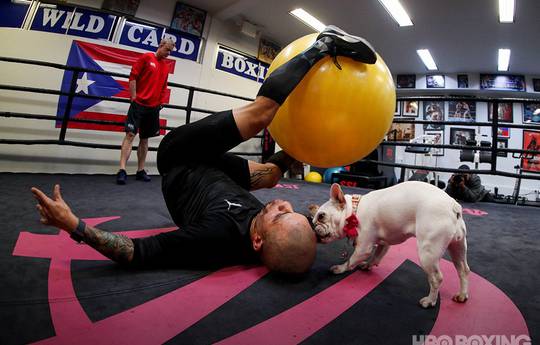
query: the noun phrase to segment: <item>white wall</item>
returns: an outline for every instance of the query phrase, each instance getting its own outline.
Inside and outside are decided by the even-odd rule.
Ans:
[[[446,89],[426,89],[426,75],[417,76],[415,91],[405,90],[398,90],[398,95],[403,96],[424,96],[432,94],[446,95],[459,94],[471,94],[481,96],[514,97],[539,97],[532,92],[531,76],[526,77],[527,91],[530,93],[495,92],[487,93],[480,90],[479,79],[479,74],[469,74],[469,89],[457,89],[457,75],[445,75]],[[396,146],[396,162],[405,164],[457,168],[462,164],[466,164],[475,169],[474,162],[460,162],[460,150],[444,149],[444,156],[432,157],[405,152],[405,146]],[[507,177],[484,175],[480,175],[483,184],[493,192],[496,186],[500,194],[512,195],[516,179]],[[477,134],[483,134],[482,140],[492,141],[491,127],[480,127],[462,126],[458,122],[454,125],[444,125],[444,144],[450,144],[450,129],[454,127],[474,129]],[[497,170],[516,174],[515,166],[520,164],[520,159],[512,158],[512,154],[508,153],[507,157],[497,157]],[[520,195],[525,195],[530,200],[535,200],[535,191],[540,191],[540,180],[522,180],[521,185]],[[508,138],[508,148],[522,149],[522,129],[510,128],[510,138]],[[488,106],[486,102],[476,102],[476,122],[488,122]],[[523,124],[523,108],[522,103],[513,103],[513,124]],[[423,102],[419,102],[419,114],[417,118],[409,117],[396,117],[402,119],[417,120],[423,120]],[[424,133],[423,124],[415,124],[415,136],[418,137]],[[438,175],[440,180],[446,183],[452,174],[441,172]],[[480,163],[477,169],[486,170],[491,169],[491,165],[486,163]],[[448,102],[445,102],[445,119],[449,118]],[[396,174],[399,178],[400,169],[395,169]],[[504,123],[500,123],[500,127],[504,127]],[[412,172],[408,170],[408,178]]]
[[[251,98],[255,97],[260,84],[254,81],[241,78],[214,68],[217,52],[217,44],[223,44],[234,47],[249,54],[255,54],[258,42],[241,34],[235,27],[217,21],[213,21],[209,18],[206,24],[205,32],[208,38],[204,45],[207,49],[201,52],[201,63],[177,58],[175,74],[169,77],[169,81],[210,89]],[[22,172],[113,173],[117,170],[119,155],[117,150],[94,149],[52,145],[0,145],[0,171]],[[73,39],[84,40],[84,38],[41,32],[16,29],[0,28],[0,40],[4,43],[0,48],[0,56],[31,59],[65,64],[71,44]],[[60,89],[63,71],[55,69],[3,62],[0,62],[0,84],[6,84],[54,89]],[[50,115],[56,115],[58,96],[9,91],[0,91],[0,110],[5,111]],[[59,132],[52,121],[47,121],[7,118],[1,117],[0,122],[0,139],[57,139]],[[80,141],[119,145],[124,133],[68,129],[66,140]],[[246,101],[220,96],[197,93],[192,106],[198,108],[220,111],[243,105]],[[183,124],[185,120],[185,111],[163,109],[161,117],[167,119],[169,127]],[[261,152],[260,139],[253,139],[238,146],[234,151],[249,152]],[[172,88],[170,104],[185,105],[187,100],[187,90]],[[147,160],[150,173],[157,173],[155,162],[155,152],[149,152]],[[130,160],[129,169],[134,171],[137,157],[133,154]],[[150,139],[150,146],[157,146],[162,137]],[[192,113],[192,122],[208,114]],[[99,44],[115,46],[111,43],[100,41]],[[125,49],[138,50],[131,47],[118,46]]]

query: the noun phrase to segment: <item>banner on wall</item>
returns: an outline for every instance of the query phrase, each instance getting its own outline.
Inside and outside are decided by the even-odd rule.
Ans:
[[[9,27],[20,28],[22,25],[25,16],[28,9],[29,5],[28,3],[22,3],[18,2],[16,3],[12,0],[2,0],[0,3],[0,27]]]
[[[155,51],[158,47],[161,39],[167,37],[171,39],[175,42],[175,48],[171,53],[172,56],[197,61],[200,47],[201,39],[192,35],[171,31],[166,31],[162,28],[129,21],[126,21],[121,33],[120,44],[134,47],[150,51]]]
[[[143,54],[137,52],[85,42],[73,40],[67,61],[67,65],[102,71],[108,71],[129,74],[133,63]],[[123,122],[127,111],[127,104],[104,100],[74,97],[69,115],[70,118],[114,121]],[[111,97],[129,98],[129,91],[128,82],[125,78],[113,77],[102,74],[79,72],[75,93]],[[124,131],[124,126],[73,122],[69,122],[69,128],[111,131]],[[57,117],[56,128],[60,127],[65,112],[68,96],[60,96],[57,111]],[[62,91],[69,92],[73,71],[65,71],[61,87]],[[174,73],[176,61],[168,59],[170,69],[169,73]],[[169,102],[171,89],[167,88],[166,102]],[[160,126],[166,126],[166,120],[160,118]],[[165,134],[163,129],[160,134]]]
[[[58,5],[41,4],[32,23],[31,29],[33,30],[57,33],[97,39],[107,40],[111,32],[116,16],[85,9],[71,7]]]
[[[269,65],[249,56],[238,53],[223,47],[219,47],[215,68],[220,70],[262,83],[269,67]]]

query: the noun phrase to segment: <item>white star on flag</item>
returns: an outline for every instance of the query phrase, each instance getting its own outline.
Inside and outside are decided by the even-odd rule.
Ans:
[[[77,80],[77,88],[75,92],[76,93],[78,93],[82,91],[83,93],[88,94],[88,87],[94,83],[96,81],[90,80],[88,80],[86,71],[81,78]]]

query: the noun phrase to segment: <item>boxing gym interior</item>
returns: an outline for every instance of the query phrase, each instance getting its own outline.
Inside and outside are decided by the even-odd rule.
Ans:
[[[0,344],[401,344],[533,344],[540,339],[540,238],[538,234],[540,220],[540,46],[533,41],[540,30],[540,2],[533,0],[438,1],[420,0],[313,1],[211,0],[70,0],[64,1],[0,0],[0,294]],[[423,309],[418,302],[430,289],[414,238],[392,245],[380,263],[369,270],[358,268],[335,275],[330,267],[346,262],[354,251],[355,240],[344,238],[318,245],[315,261],[307,274],[291,277],[272,272],[262,265],[225,266],[215,269],[185,268],[129,268],[113,262],[84,243],[75,242],[65,230],[42,224],[31,189],[37,187],[49,196],[57,183],[72,212],[88,225],[135,239],[177,229],[164,202],[157,165],[157,150],[163,137],[174,128],[253,102],[267,75],[314,43],[327,25],[334,25],[369,42],[378,56],[374,65],[341,56],[329,56],[314,65],[290,95],[267,128],[229,152],[262,163],[282,149],[298,160],[274,187],[251,192],[264,204],[278,198],[290,201],[296,211],[308,216],[310,204],[322,205],[329,200],[332,183],[340,185],[344,193],[365,196],[415,180],[430,184],[458,201],[466,228],[469,298],[461,303],[452,300],[461,283],[448,252],[440,259],[442,281],[435,306]],[[156,52],[163,37],[173,40],[174,47],[167,59],[169,71],[159,118],[159,136],[150,137],[145,167],[151,181],[136,179],[139,137],[134,139],[125,184],[118,184],[119,158],[130,100],[130,70],[143,53]],[[481,182],[482,198],[463,201],[448,190],[474,178]],[[381,205],[377,211],[391,216],[402,208]],[[437,215],[423,214],[420,207],[417,215],[438,222]],[[414,198],[391,199],[404,207]]]

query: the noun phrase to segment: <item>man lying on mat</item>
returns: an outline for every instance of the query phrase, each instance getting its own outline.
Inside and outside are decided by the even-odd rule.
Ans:
[[[162,178],[162,190],[167,207],[175,223],[179,226],[178,230],[140,239],[133,239],[89,226],[76,217],[61,196],[60,187],[56,185],[51,199],[35,187],[31,189],[38,201],[37,207],[43,224],[55,226],[69,232],[75,240],[83,241],[110,259],[121,263],[140,266],[169,265],[188,267],[213,267],[261,261],[270,270],[285,273],[302,273],[309,270],[315,258],[316,238],[306,217],[294,212],[290,202],[275,200],[264,206],[248,190],[273,187],[293,160],[281,151],[263,164],[244,159],[226,152],[253,136],[270,124],[279,107],[313,65],[328,54],[346,56],[367,63],[374,63],[376,59],[373,49],[363,40],[347,34],[335,27],[328,27],[320,34],[313,45],[274,71],[264,82],[255,101],[241,108],[214,114],[203,119],[174,129],[165,136],[160,144],[157,156],[157,165]]]

